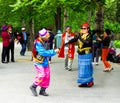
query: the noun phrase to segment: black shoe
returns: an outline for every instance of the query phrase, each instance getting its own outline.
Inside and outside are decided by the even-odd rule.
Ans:
[[[6,63],[5,64],[9,62],[2,61],[2,63]]]
[[[108,70],[110,71],[115,70],[113,69],[115,68],[111,68],[111,69]]]
[[[45,92],[46,88],[41,88],[39,95],[47,96],[49,95]]]
[[[72,71],[72,69],[70,68],[68,68],[68,71]]]
[[[85,84],[82,84],[78,85],[78,87],[87,87],[89,85]]]
[[[11,62],[16,62],[13,60],[11,60]]]
[[[30,86],[30,89],[35,97],[36,96],[38,95],[36,90],[36,86],[35,88],[32,84],[32,86]]]

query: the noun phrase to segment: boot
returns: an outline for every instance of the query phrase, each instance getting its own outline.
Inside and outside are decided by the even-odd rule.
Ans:
[[[36,96],[38,95],[36,89],[37,86],[33,84],[33,85],[30,86],[30,89],[35,97]]]
[[[39,95],[47,96],[49,95],[45,92],[46,88],[41,87],[41,89]]]

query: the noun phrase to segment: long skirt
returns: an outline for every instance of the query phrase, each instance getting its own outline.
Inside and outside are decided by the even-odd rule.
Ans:
[[[37,73],[33,83],[34,84],[41,87],[48,88],[50,81],[50,67],[49,66],[45,68],[43,66],[39,66],[35,65],[35,68]]]
[[[88,54],[82,55],[78,55],[78,81],[77,79],[78,84],[85,84],[93,81],[93,72],[92,59],[92,53]]]

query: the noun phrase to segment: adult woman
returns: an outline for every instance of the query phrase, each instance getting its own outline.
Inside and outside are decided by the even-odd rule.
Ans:
[[[105,72],[109,72],[109,71],[113,70],[113,69],[111,65],[107,60],[107,58],[109,51],[110,40],[110,36],[109,36],[111,32],[109,29],[106,29],[103,34],[103,38],[101,39],[102,38],[97,38],[98,40],[102,42],[102,59],[104,66],[105,67],[103,71]]]
[[[2,42],[3,46],[2,53],[2,63],[8,63],[9,61],[9,49],[10,39],[10,35],[8,33],[8,26],[7,25],[3,25],[1,29],[2,29]],[[6,61],[6,59],[7,59],[7,60]]]
[[[80,87],[92,87],[94,85],[93,78],[93,73],[92,58],[92,37],[89,32],[90,31],[90,27],[89,23],[86,22],[82,24],[81,27],[81,33],[75,38],[69,41],[68,43],[70,43],[78,41],[78,80],[77,80],[79,88]]]

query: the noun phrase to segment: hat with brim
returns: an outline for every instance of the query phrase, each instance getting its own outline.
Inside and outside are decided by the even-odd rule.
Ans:
[[[6,25],[4,25],[1,27],[2,31],[6,31],[8,28],[8,26]]]
[[[48,30],[47,30],[44,28],[40,30],[39,33],[40,38],[41,37],[45,37],[48,32]]]

